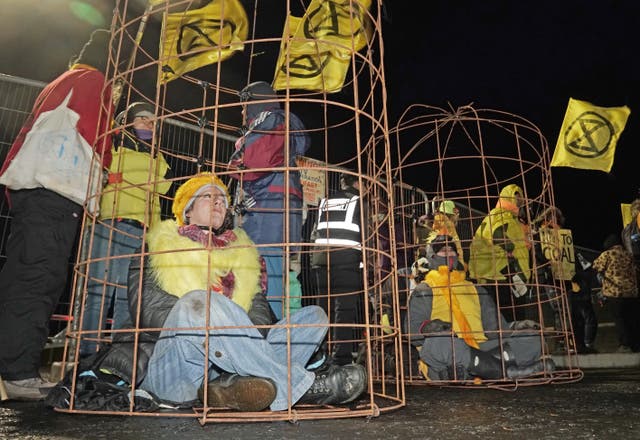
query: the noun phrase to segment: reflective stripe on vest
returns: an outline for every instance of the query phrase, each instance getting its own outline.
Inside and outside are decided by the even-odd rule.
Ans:
[[[353,247],[356,249],[361,250],[361,246],[359,242],[351,240],[346,239],[330,238],[319,238],[315,240],[315,244],[320,244],[337,245]]]

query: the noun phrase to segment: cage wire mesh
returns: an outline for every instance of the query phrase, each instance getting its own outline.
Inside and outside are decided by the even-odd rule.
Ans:
[[[547,141],[535,125],[521,117],[507,112],[475,108],[471,105],[448,110],[415,103],[407,108],[390,134],[396,155],[392,173],[393,178],[407,186],[423,188],[429,201],[428,215],[420,217],[413,226],[415,240],[397,249],[410,255],[413,261],[425,256],[427,242],[443,231],[451,237],[464,262],[467,273],[470,265],[472,242],[485,217],[497,204],[500,192],[509,185],[515,184],[521,188],[525,207],[519,211],[520,226],[524,229],[530,269],[526,282],[527,293],[516,301],[513,295],[499,296],[500,289],[514,287],[510,277],[500,281],[489,279],[472,279],[477,285],[486,288],[507,321],[529,319],[540,323],[540,329],[527,332],[536,335],[543,359],[558,355],[562,360],[554,369],[545,363],[542,371],[527,377],[511,378],[507,372],[507,364],[502,360],[502,376],[494,380],[481,380],[456,370],[456,358],[443,358],[442,363],[448,363],[448,374],[439,375],[420,372],[421,347],[426,335],[411,332],[408,328],[403,328],[404,377],[408,385],[424,385],[513,388],[520,386],[577,381],[583,377],[577,362],[567,297],[570,273],[547,278],[543,276],[553,263],[535,253],[536,246],[545,246],[546,257],[567,251],[566,259],[573,265],[574,259],[570,234],[563,242],[545,240],[540,233],[543,214],[551,212],[555,207]],[[501,353],[507,337],[515,335],[511,329],[500,326],[497,331],[484,331],[489,339],[498,339]],[[395,205],[397,210],[413,212],[416,201],[410,198],[400,197]],[[425,279],[425,274],[414,269],[411,280],[412,289]],[[449,330],[436,336],[449,338],[452,347],[458,338]],[[401,308],[408,308],[408,298],[400,296]],[[484,227],[492,227],[497,218],[490,217]],[[498,264],[493,254],[489,263]]]
[[[110,280],[108,272],[125,260],[142,267],[151,254],[144,248],[124,251],[113,257],[112,248],[133,238],[132,232],[116,225],[121,192],[136,193],[148,206],[142,219],[141,244],[160,220],[171,219],[171,207],[176,188],[201,171],[212,171],[231,189],[232,205],[237,208],[245,195],[238,189],[251,172],[281,172],[287,177],[301,173],[305,201],[300,207],[286,198],[283,207],[271,210],[284,216],[283,241],[259,243],[259,251],[276,248],[282,257],[281,295],[269,298],[282,314],[286,335],[288,384],[290,388],[293,367],[300,360],[291,357],[291,331],[296,328],[291,287],[294,277],[302,283],[301,305],[326,304],[329,320],[325,353],[335,350],[334,328],[350,329],[352,337],[341,342],[350,344],[353,361],[365,364],[367,375],[366,391],[350,405],[297,405],[289,400],[285,411],[242,412],[206,405],[206,396],[190,409],[162,409],[162,416],[198,417],[200,423],[217,422],[291,420],[376,416],[405,405],[403,378],[398,364],[401,345],[396,271],[380,271],[384,259],[387,268],[395,267],[394,209],[394,192],[410,192],[423,203],[407,215],[425,214],[426,204],[422,191],[392,184],[386,110],[380,1],[321,2],[280,2],[266,1],[244,2],[247,21],[240,23],[232,7],[237,2],[213,2],[221,15],[219,23],[198,19],[199,9],[208,6],[206,1],[152,1],[143,8],[136,3],[124,0],[116,3],[112,25],[112,49],[107,74],[108,84],[113,87],[116,115],[135,102],[145,102],[154,108],[154,131],[150,153],[138,175],[139,181],[127,180],[106,187],[93,198],[114,200],[97,214],[85,213],[74,279],[63,364],[59,372],[76,371],[85,346],[93,350],[113,344],[114,339],[128,336],[138,343],[149,333],[178,330],[140,326],[140,307],[130,310],[132,322],[119,327],[113,317],[127,288],[140,302],[142,285],[127,286],[127,279]],[[357,305],[357,315],[338,322],[332,309],[332,286],[319,292],[313,259],[320,254],[329,259],[341,249],[314,243],[310,235],[317,222],[320,201],[338,192],[340,175],[352,175],[359,184],[359,209],[362,286],[339,295],[352,298]],[[294,134],[309,136],[311,148],[293,164],[255,170],[230,167],[229,162],[239,135],[246,133],[238,91],[253,81],[271,82],[275,70],[278,93],[267,100],[300,117],[305,127]],[[345,76],[342,88],[331,90],[333,78],[322,74],[323,63],[337,63]],[[202,332],[204,347],[213,346],[211,332],[221,331],[214,321],[194,329]],[[289,238],[291,218],[297,214],[305,218],[301,238]],[[284,157],[291,155],[292,116],[285,117]],[[74,407],[78,382],[74,374],[69,408],[60,410],[78,414],[96,412]],[[126,119],[109,131],[116,145],[132,124]],[[98,411],[107,414],[160,415],[139,409],[133,400],[126,411]],[[204,55],[212,57],[194,69],[182,71],[177,67]],[[209,380],[210,363],[202,353],[202,382]],[[99,310],[88,311],[88,297],[98,296]],[[132,355],[134,363],[142,363],[142,355],[134,342]],[[309,90],[297,86],[311,77],[317,84]],[[177,43],[177,53],[172,55],[161,45]],[[99,317],[97,326],[86,327],[91,313]],[[300,56],[291,46],[306,44],[306,51]],[[133,376],[132,394],[139,391],[139,378]],[[115,156],[112,169],[117,170],[122,156]],[[107,248],[100,251],[98,247],[100,233]],[[285,191],[290,190],[290,179],[285,179]]]

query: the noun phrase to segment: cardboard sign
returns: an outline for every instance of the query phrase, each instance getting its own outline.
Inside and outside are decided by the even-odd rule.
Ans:
[[[326,181],[326,171],[319,167],[327,167],[324,162],[302,156],[296,157],[296,165],[301,168],[300,173],[301,182],[303,189],[303,193],[304,203],[308,205],[318,206],[321,199],[325,197]]]
[[[557,229],[540,227],[540,235],[541,247],[545,258],[550,262],[554,279],[559,280],[571,280],[575,274],[575,254],[571,230],[567,229]]]

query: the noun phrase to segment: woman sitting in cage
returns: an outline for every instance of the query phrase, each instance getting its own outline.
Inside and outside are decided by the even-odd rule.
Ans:
[[[476,378],[489,380],[521,378],[545,371],[553,371],[555,367],[551,359],[541,359],[542,353],[539,324],[530,320],[516,321],[509,323],[498,312],[494,302],[485,289],[466,280],[464,269],[458,258],[454,239],[450,236],[439,235],[428,245],[427,252],[428,270],[424,278],[413,291],[410,298],[407,327],[413,345],[420,347],[420,371],[429,380],[468,380]]]
[[[360,365],[326,365],[312,372],[304,367],[322,342],[328,329],[328,315],[318,306],[305,306],[273,326],[273,316],[265,295],[265,277],[264,264],[254,244],[241,228],[234,228],[229,195],[223,182],[214,174],[203,173],[186,181],[177,191],[172,209],[176,219],[163,221],[148,231],[142,268],[141,257],[133,257],[129,274],[129,299],[131,315],[140,330],[163,328],[160,333],[149,331],[138,334],[137,357],[132,349],[133,333],[118,332],[108,352],[93,370],[107,371],[148,392],[162,401],[183,406],[197,405],[199,400],[212,407],[226,407],[242,411],[283,410],[296,403],[319,404],[343,404],[355,400],[365,389],[367,382],[366,370]],[[137,359],[136,378],[132,377],[133,359]],[[204,384],[205,368],[208,368],[209,384]],[[211,326],[208,342],[203,327]],[[287,357],[289,339],[290,358]]]

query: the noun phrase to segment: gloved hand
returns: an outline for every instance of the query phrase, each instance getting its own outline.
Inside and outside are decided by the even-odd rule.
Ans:
[[[520,274],[516,274],[512,276],[511,281],[512,282],[511,289],[512,292],[515,297],[518,298],[524,295],[528,292],[528,288],[525,283],[521,275]]]
[[[510,327],[514,330],[526,330],[530,329],[534,330],[538,330],[542,327],[538,323],[532,320],[526,319],[525,320],[515,321],[511,323]]]
[[[592,296],[593,303],[597,303],[601,308],[605,305],[607,298],[603,294],[601,289],[600,289],[595,292]]]
[[[423,322],[420,328],[420,333],[424,335],[429,335],[434,333],[449,332],[452,328],[451,323],[443,321],[439,319],[435,319],[433,320],[427,320]]]
[[[237,215],[243,216],[246,214],[247,210],[251,208],[256,205],[256,200],[252,197],[248,197],[246,198],[245,198],[239,202],[234,206],[234,213]]]

